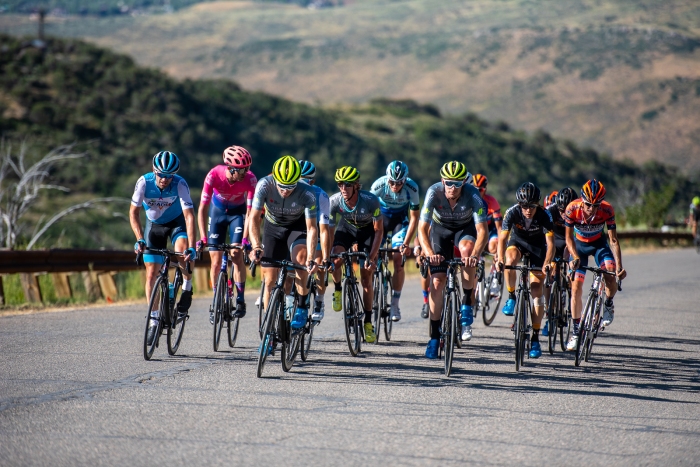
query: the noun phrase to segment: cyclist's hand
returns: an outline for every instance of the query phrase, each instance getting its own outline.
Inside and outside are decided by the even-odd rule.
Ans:
[[[206,237],[202,237],[199,241],[196,242],[196,247],[197,251],[201,251],[207,244],[207,239]]]
[[[497,268],[499,272],[503,272],[505,268],[504,267],[504,263],[502,261],[498,261],[497,264]]]
[[[194,248],[191,247],[186,249],[183,253],[185,256],[185,261],[192,262],[196,259],[195,258],[196,252]]]
[[[627,275],[627,273],[625,269],[621,269],[617,271],[617,277],[620,281],[624,279]]]
[[[137,253],[145,251],[146,247],[146,243],[144,239],[140,238],[134,245],[134,252]]]
[[[364,262],[364,269],[367,270],[373,270],[375,263],[376,262],[369,258],[367,258]]]
[[[572,271],[575,270],[577,270],[580,265],[580,258],[572,258],[569,264]]]
[[[477,266],[478,262],[478,258],[477,257],[472,255],[473,256],[465,257],[467,258],[462,258],[462,261],[465,267],[473,268]]]
[[[324,259],[322,262],[323,268],[324,268],[326,272],[333,272],[334,270],[334,263],[329,259]]]
[[[418,245],[414,247],[413,252],[414,256],[417,258],[420,256],[422,249],[420,245]]]
[[[306,263],[307,270],[309,274],[313,274],[318,270],[318,266],[315,261],[311,260],[308,260]]]
[[[436,255],[427,256],[427,258],[431,265],[436,266],[442,263],[443,259],[444,259],[442,255],[440,255],[434,254]]]
[[[262,248],[257,248],[250,251],[249,254],[250,261],[255,263],[259,263],[262,252]]]
[[[245,251],[250,251],[252,250],[252,246],[248,239],[249,238],[243,238],[242,241],[242,246],[243,246]]]
[[[402,255],[406,255],[409,248],[406,244],[401,244],[398,249]]]
[[[542,271],[545,275],[545,277],[549,277],[551,269],[551,267],[548,263],[547,265],[543,266]]]

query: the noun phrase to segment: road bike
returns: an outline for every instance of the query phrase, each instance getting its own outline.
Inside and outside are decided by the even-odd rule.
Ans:
[[[151,255],[161,255],[163,259],[158,275],[154,283],[149,301],[143,345],[143,355],[145,360],[151,360],[154,350],[158,347],[161,334],[165,329],[167,336],[168,355],[175,355],[181,342],[186,322],[189,317],[188,313],[178,313],[176,304],[180,295],[183,279],[181,267],[177,261],[171,262],[171,257],[184,257],[186,254],[163,249],[149,249],[145,251]],[[158,310],[157,325],[153,341],[149,344],[148,339],[151,312]],[[172,283],[169,282],[168,271],[171,266],[175,268],[174,279]],[[142,252],[137,252],[136,263],[142,265]],[[190,262],[186,262],[186,273],[191,274]]]
[[[223,326],[227,326],[228,342],[229,347],[233,348],[236,342],[239,326],[239,318],[234,316],[236,306],[232,302],[234,291],[234,287],[228,275],[228,265],[230,261],[230,250],[235,249],[244,250],[243,246],[236,244],[223,244],[219,245],[207,245],[206,248],[210,251],[222,251],[223,253],[220,270],[216,282],[216,292],[214,295],[211,309],[214,313],[213,340],[213,351],[218,352],[221,334]],[[230,267],[234,268],[232,262]]]
[[[307,361],[313,337],[314,328],[319,324],[319,321],[313,321],[310,315],[303,329],[303,334],[299,347],[300,355],[303,362]],[[310,275],[309,284],[309,292],[307,300],[308,309],[310,310],[317,305],[316,297],[319,289],[317,278],[313,275]],[[325,276],[325,286],[327,289],[328,283],[328,272],[330,268],[322,265],[318,268],[327,272]]]
[[[352,356],[357,356],[361,350],[362,343],[364,339],[364,321],[365,311],[363,301],[358,286],[358,281],[355,275],[353,266],[355,258],[367,261],[368,254],[364,252],[350,252],[346,251],[338,254],[331,255],[331,259],[341,258],[343,265],[342,305],[346,338],[350,352]]]
[[[385,242],[386,247],[380,248],[377,261],[377,267],[373,275],[373,291],[374,295],[373,306],[373,323],[376,336],[375,344],[379,343],[380,329],[383,323],[384,327],[384,334],[387,341],[391,341],[391,336],[393,325],[390,315],[391,302],[393,295],[393,278],[392,273],[388,267],[390,259],[390,254],[396,253],[400,253],[400,249],[395,249],[389,248],[390,238],[388,236]],[[406,257],[402,255],[401,267],[404,266]]]
[[[286,260],[277,260],[270,258],[264,257],[259,260],[279,270],[277,280],[270,293],[267,307],[263,308],[261,300],[261,308],[263,316],[262,323],[262,340],[260,346],[257,367],[257,378],[262,377],[263,368],[269,355],[274,355],[277,346],[281,344],[280,354],[283,371],[289,372],[292,367],[304,333],[304,328],[292,329],[291,322],[294,313],[299,303],[300,296],[295,292],[293,305],[287,309],[285,297],[285,284],[290,270],[299,270],[306,271],[307,268]],[[253,262],[250,267],[254,278],[257,263]],[[307,288],[312,278],[310,274]]]
[[[548,350],[552,355],[556,346],[557,337],[559,337],[560,346],[562,351],[566,351],[566,346],[573,328],[573,321],[570,308],[571,300],[571,284],[568,272],[568,262],[558,257],[555,261],[554,273],[550,284],[545,284],[545,287],[551,287],[547,309]]]
[[[475,289],[475,296],[474,317],[478,316],[479,311],[481,311],[484,324],[488,326],[492,323],[499,309],[503,293],[503,281],[502,274],[497,269],[496,264],[492,261],[488,275],[485,274],[485,259],[482,257],[477,268],[477,281]],[[492,254],[484,252],[484,256],[493,256]]]
[[[599,331],[604,329],[601,325],[601,316],[606,298],[605,291],[605,282],[602,275],[616,276],[616,274],[600,268],[595,267],[579,266],[579,269],[590,271],[594,273],[593,281],[590,289],[588,298],[584,308],[579,328],[575,359],[575,366],[580,366],[581,361],[588,361],[592,351],[593,343]],[[617,283],[618,290],[621,291],[621,282],[618,278]]]
[[[541,268],[531,267],[529,256],[525,255],[523,258],[524,265],[504,265],[505,269],[518,270],[519,274],[518,286],[516,292],[516,301],[514,317],[514,324],[515,366],[517,372],[524,363],[525,354],[530,350],[530,330],[531,332],[530,318],[532,309],[529,273],[535,271],[541,271]]]

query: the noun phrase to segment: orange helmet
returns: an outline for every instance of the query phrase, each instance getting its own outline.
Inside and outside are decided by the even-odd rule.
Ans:
[[[473,176],[473,185],[476,187],[480,189],[486,189],[487,183],[488,185],[488,180],[486,176],[482,174],[477,174]]]
[[[558,194],[558,191],[554,190],[556,191],[551,192],[545,199],[545,206],[547,206],[547,207],[555,203],[556,202],[556,198]]]
[[[606,194],[606,190],[603,184],[599,181],[595,179],[591,179],[584,184],[581,190],[581,197],[583,201],[592,204],[600,204],[604,199]]]

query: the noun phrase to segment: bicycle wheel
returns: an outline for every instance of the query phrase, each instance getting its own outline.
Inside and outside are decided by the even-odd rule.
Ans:
[[[229,347],[234,348],[237,338],[238,331],[239,327],[239,318],[235,318],[231,318],[228,324],[227,330],[228,338],[228,343]],[[231,306],[229,302],[229,311]]]
[[[560,346],[562,351],[566,351],[566,345],[570,338],[573,328],[573,320],[570,308],[571,301],[570,298],[570,290],[561,290],[562,310],[562,315],[564,316],[563,320],[565,324],[566,329],[566,333],[565,335],[564,326],[560,327]]]
[[[461,301],[461,294],[455,290],[453,298],[453,306],[455,311],[456,327],[456,331],[455,346],[460,349],[462,348],[462,343],[461,336],[462,332],[460,307],[462,302]]]
[[[443,305],[444,320],[443,321],[444,343],[444,370],[446,376],[450,376],[453,361],[454,349],[457,338],[456,334],[457,330],[457,318],[458,310],[455,303],[455,293],[450,293]]]
[[[493,265],[487,280],[488,297],[489,297],[488,307],[484,309],[483,317],[483,321],[486,326],[489,326],[494,320],[499,310],[503,295],[504,282],[501,276],[497,271]]]
[[[599,329],[601,314],[602,309],[604,300],[604,296],[598,296],[595,305],[592,317],[591,323],[591,327],[584,359],[587,363],[592,351],[593,343],[597,335]]]
[[[383,280],[381,270],[380,270],[373,274],[373,309],[372,322],[375,330],[376,338],[374,343],[378,345],[379,339],[382,317],[383,312],[384,314],[383,301]]]
[[[387,341],[390,342],[393,328],[393,322],[390,316],[390,307],[393,294],[392,276],[390,271],[386,270],[384,277],[384,292],[382,298],[382,306],[383,308],[382,319],[384,326],[384,334]]]
[[[580,322],[575,359],[575,366],[580,366],[581,361],[585,359],[585,355],[588,347],[588,343],[587,341],[590,336],[590,334],[593,318],[593,309],[595,301],[594,292],[591,292],[584,308],[584,312]]]
[[[313,332],[315,325],[311,320],[308,320],[301,337],[301,341],[299,346],[301,354],[301,358],[304,362],[307,360],[313,336]],[[309,294],[309,307],[315,307],[311,310],[315,309],[316,299],[316,283],[314,279]]]
[[[526,298],[522,290],[518,295],[516,304],[515,327],[515,348],[516,352],[515,355],[516,371],[518,371],[524,362],[526,323],[526,317],[527,309]]]
[[[172,310],[171,321],[171,325],[168,329],[167,336],[167,345],[169,355],[175,355],[179,347],[185,327],[186,320],[186,316],[180,318],[177,309],[173,304],[178,302],[178,297],[179,299],[183,279],[181,271],[176,269],[173,285],[174,289],[174,296],[171,305]]]
[[[225,272],[220,272],[217,281],[217,287],[213,305],[214,315],[213,338],[213,350],[217,353],[219,346],[221,333],[225,320],[227,312],[228,314],[227,303],[228,286],[227,275]]]
[[[261,288],[259,298],[259,303],[258,307],[259,315],[258,325],[260,338],[262,339],[263,334],[264,310],[263,302],[265,286],[264,278],[261,282]]]
[[[288,339],[282,342],[281,358],[282,366],[284,372],[289,372],[292,367],[300,346],[303,336],[303,330],[292,330],[290,323],[285,320],[284,322],[284,326],[288,327],[287,331],[288,335]],[[281,322],[279,326],[283,325]]]
[[[354,284],[350,284],[350,280],[346,279],[343,284],[342,292],[344,325],[348,347],[352,356],[357,356],[360,350],[360,344],[361,338],[360,331],[360,327],[358,323],[358,311],[356,308],[356,301],[354,295]]]
[[[548,349],[550,354],[553,354],[556,343],[559,319],[560,307],[559,305],[561,296],[556,280],[552,285],[550,292],[550,297],[547,310],[548,342]]]
[[[273,350],[279,322],[278,314],[284,315],[284,305],[283,292],[279,289],[274,289],[271,295],[263,324],[263,337],[260,345],[257,366],[257,377],[261,379],[263,369],[268,356]]]
[[[146,326],[143,344],[143,354],[146,361],[150,360],[158,343],[163,325],[163,319],[166,308],[168,293],[168,288],[167,279],[165,279],[161,276],[159,276],[154,284],[149,302],[149,305],[146,318]],[[158,305],[159,317],[154,340],[149,346],[148,344],[148,332],[151,312],[154,308],[154,306],[158,300]]]

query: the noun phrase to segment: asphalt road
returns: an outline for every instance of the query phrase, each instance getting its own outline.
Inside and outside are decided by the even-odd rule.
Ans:
[[[597,341],[591,361],[576,369],[572,355],[559,352],[529,362],[519,374],[514,369],[510,321],[501,314],[489,329],[478,320],[472,341],[456,354],[453,377],[443,377],[443,362],[423,358],[428,324],[419,317],[420,287],[415,279],[407,284],[402,300],[403,320],[394,327],[394,341],[364,346],[362,355],[353,359],[347,350],[340,315],[329,310],[317,331],[309,362],[296,364],[290,373],[283,373],[278,358],[267,362],[264,379],[256,379],[257,317],[250,314],[242,322],[239,340],[234,349],[213,353],[205,300],[195,300],[179,355],[170,358],[162,344],[150,362],[143,361],[141,350],[146,305],[0,317],[0,465],[249,465],[267,463],[290,465],[455,465],[467,463],[486,465],[700,465],[700,289],[696,280],[700,257],[689,249],[625,257],[629,276],[616,299],[616,322]]]

